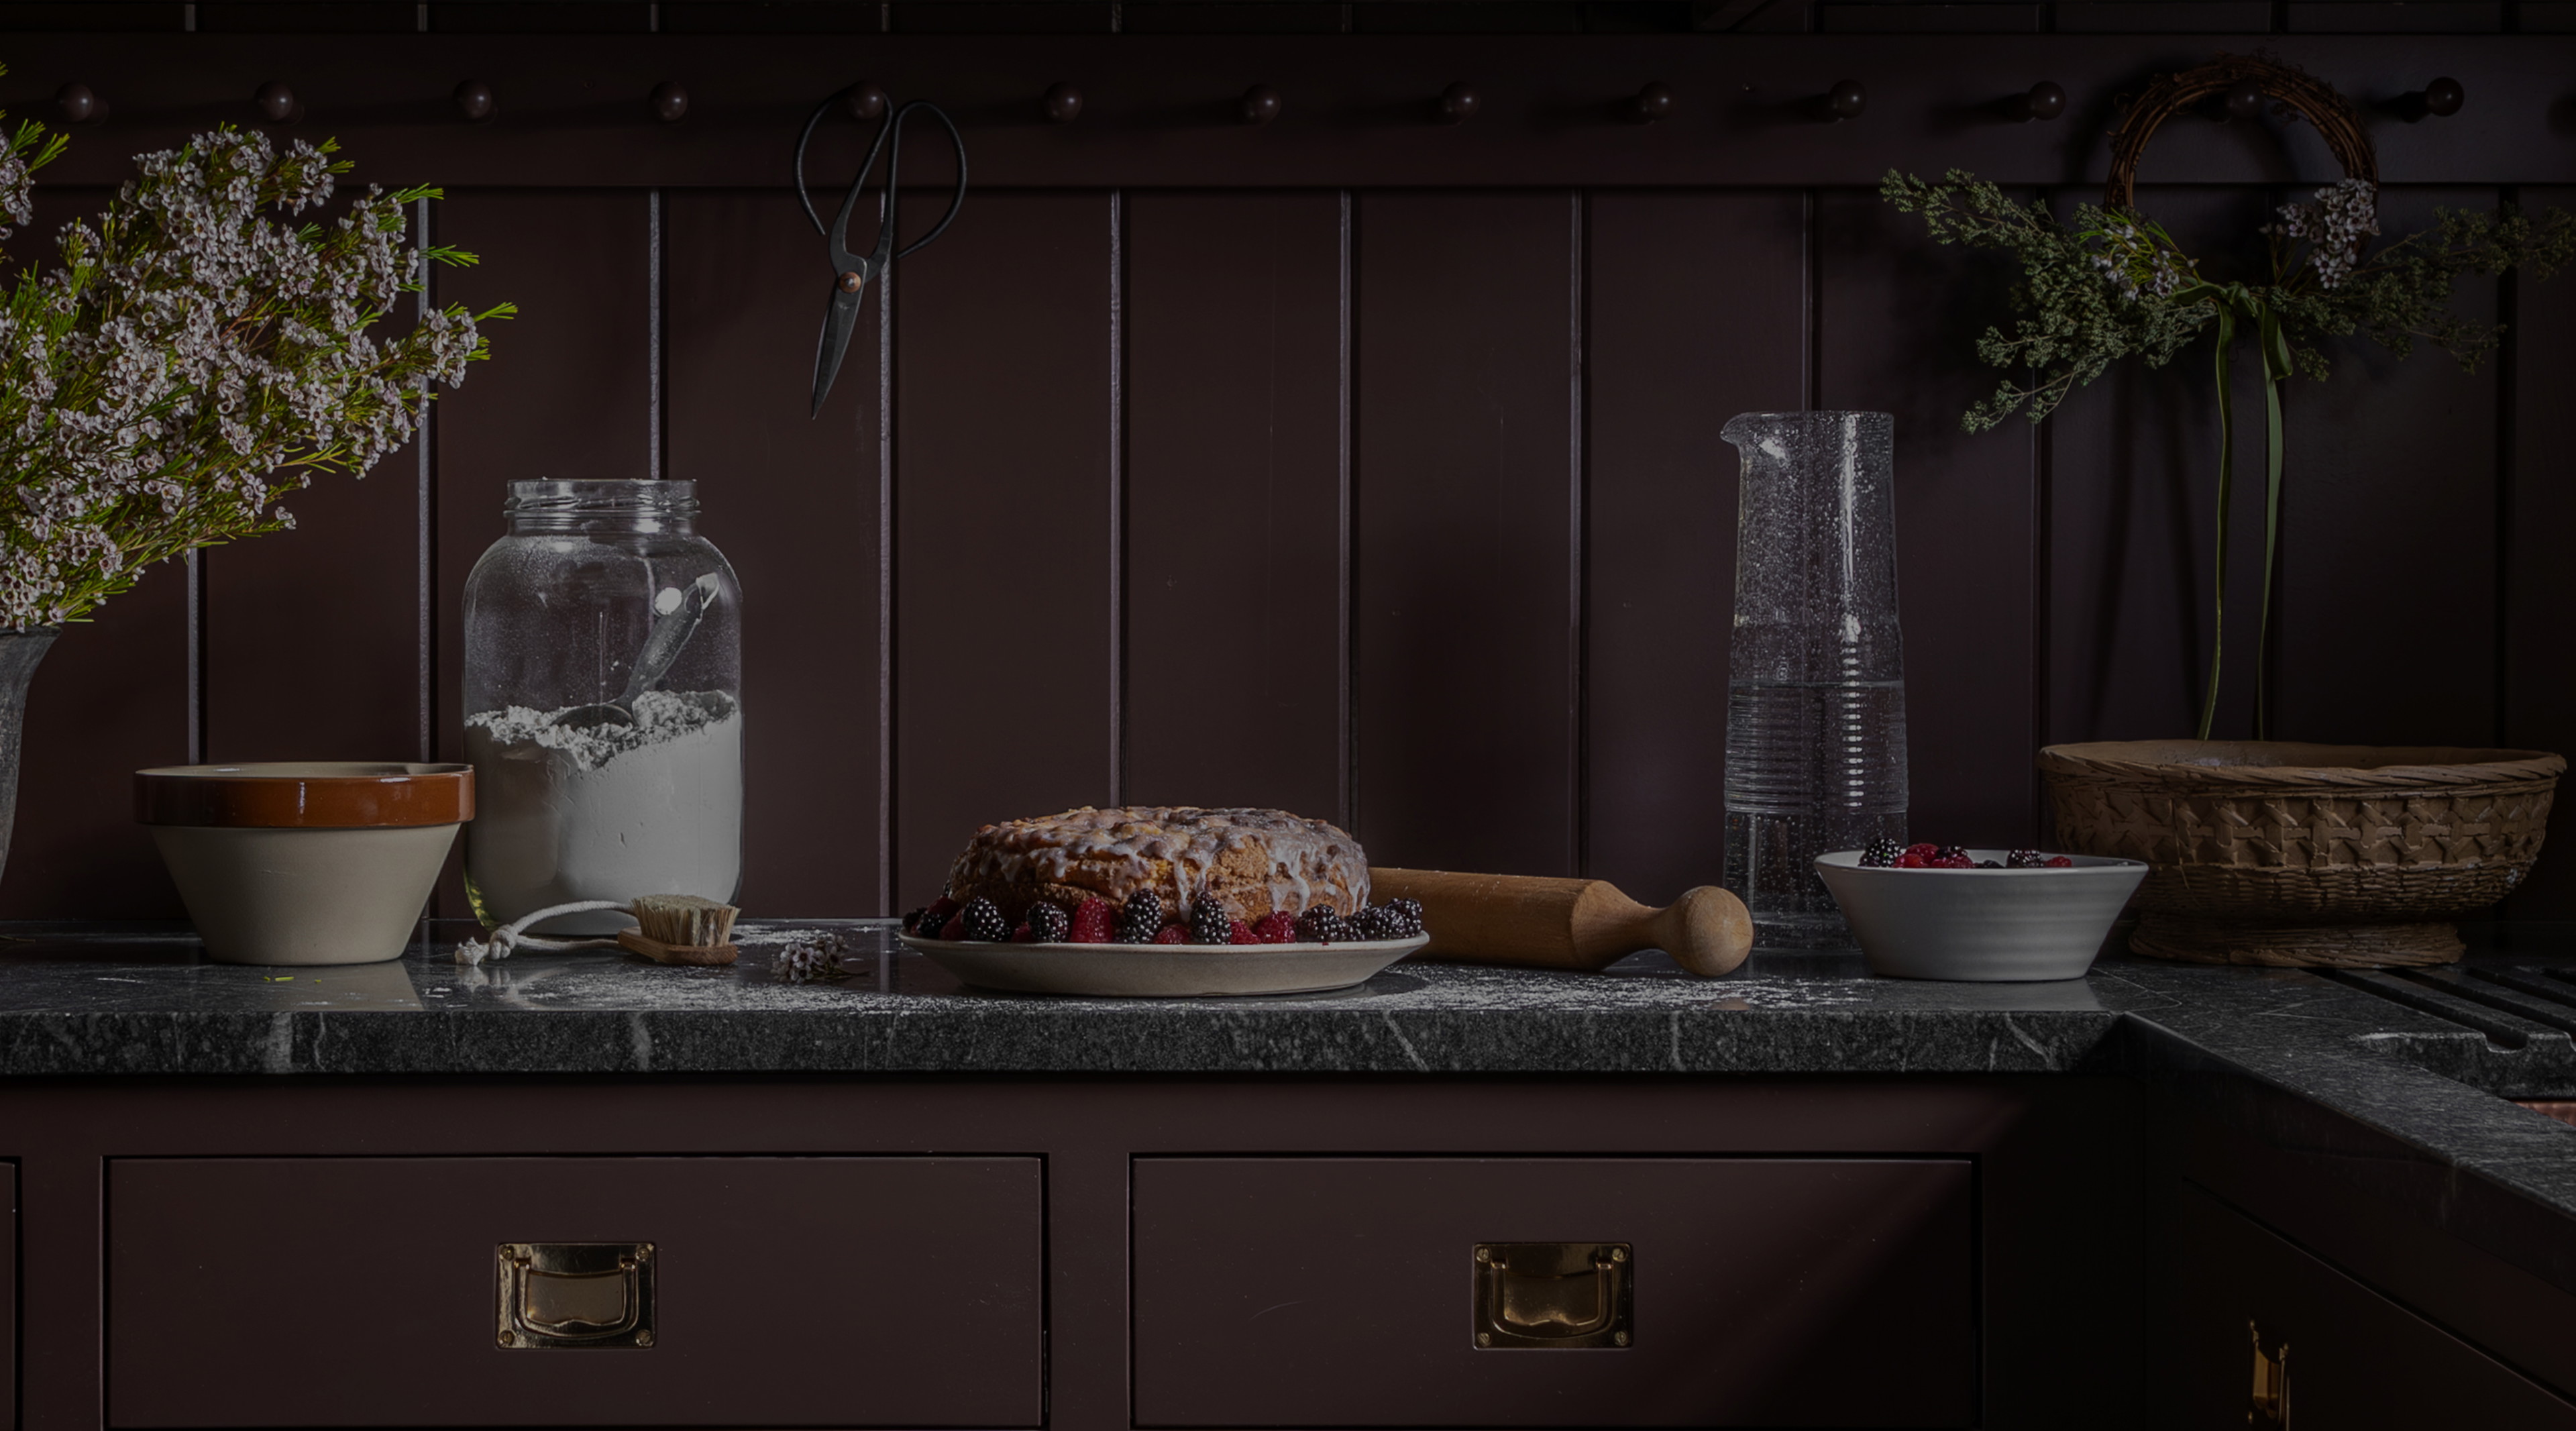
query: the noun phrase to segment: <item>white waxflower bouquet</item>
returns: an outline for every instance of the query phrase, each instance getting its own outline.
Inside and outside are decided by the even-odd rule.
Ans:
[[[437,383],[454,384],[487,349],[477,324],[515,310],[421,307],[416,325],[401,334],[370,334],[422,280],[428,263],[471,264],[472,254],[404,244],[408,206],[442,195],[435,188],[371,189],[330,222],[277,223],[325,204],[348,165],[330,144],[291,143],[281,155],[264,135],[225,127],[145,156],[102,214],[63,226],[57,238],[60,267],[21,266],[0,277],[0,630],[75,622],[107,598],[131,588],[148,566],[191,550],[293,526],[277,499],[325,471],[363,472],[408,440]],[[39,124],[21,122],[0,154],[0,223],[31,223],[30,177],[65,147]]]

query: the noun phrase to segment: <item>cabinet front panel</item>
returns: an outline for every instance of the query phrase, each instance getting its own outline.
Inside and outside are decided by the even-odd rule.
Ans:
[[[613,1158],[119,1159],[108,1176],[108,1424],[119,1427],[664,1425],[1035,1426],[1042,1416],[1042,1175],[1036,1158]],[[514,1333],[500,1249],[537,1244],[647,1244],[648,1282],[621,1274],[614,1254],[588,1274],[525,1272],[524,1315],[571,1333],[563,1346]]]
[[[2184,1425],[2244,1426],[2257,1383],[2256,1342],[2280,1367],[2260,1373],[2273,1396],[2286,1390],[2287,1425],[2355,1431],[2421,1431],[2434,1427],[2476,1428],[2480,1431],[2576,1431],[2575,1406],[2189,1184],[2183,1184],[2177,1226],[2181,1235],[2180,1372]]]
[[[1210,1159],[1140,1159],[1134,1166],[1135,1399],[1139,1426],[1753,1426],[1942,1427],[1971,1425],[1976,1410],[1977,1322],[1972,1164],[1956,1159]],[[1548,1243],[1619,1249],[1591,1282],[1577,1253],[1568,1278],[1519,1277],[1493,1302],[1478,1248]],[[1612,1291],[1629,1301],[1626,1345],[1576,1335]],[[1479,1330],[1497,1316],[1535,1321],[1536,1337],[1478,1345]]]

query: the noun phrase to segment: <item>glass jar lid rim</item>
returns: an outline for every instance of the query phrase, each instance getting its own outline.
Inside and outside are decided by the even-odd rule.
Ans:
[[[509,481],[504,512],[533,511],[620,510],[641,511],[694,511],[698,505],[694,480],[675,479],[523,479]]]

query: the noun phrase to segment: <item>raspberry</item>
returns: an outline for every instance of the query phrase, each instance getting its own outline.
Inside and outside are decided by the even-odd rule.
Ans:
[[[1040,901],[1029,908],[1026,927],[1032,931],[1033,937],[1029,942],[1048,943],[1063,942],[1070,928],[1071,920],[1061,907],[1049,902]]]
[[[1307,908],[1295,921],[1296,934],[1301,942],[1328,944],[1344,941],[1352,937],[1333,905],[1315,905]]]
[[[960,911],[958,918],[967,939],[980,942],[1008,942],[1013,929],[990,898],[980,896],[970,902]]]
[[[1907,846],[1900,854],[1914,854],[1927,861],[1938,853],[1941,847],[1928,843],[1915,843]]]
[[[1870,841],[1863,849],[1858,862],[1861,867],[1883,868],[1892,866],[1903,849],[1894,839],[1881,838]]]
[[[2046,868],[2074,868],[2074,861],[2069,857],[2061,855],[2050,857],[2046,862]]]
[[[916,933],[926,937],[943,929],[952,916],[962,907],[959,902],[943,895],[919,913],[917,918],[909,927]]]
[[[1910,869],[1929,868],[1927,857],[1910,848],[1899,854],[1893,862],[1893,868]]]
[[[1149,942],[1158,945],[1177,945],[1189,942],[1188,932],[1181,924],[1175,923],[1162,927]]]
[[[1260,942],[1256,937],[1251,926],[1240,920],[1230,920],[1226,942],[1230,945],[1250,945]]]
[[[961,941],[967,938],[964,923],[961,915],[951,915],[939,930],[936,936],[939,940],[953,942]]]
[[[1156,934],[1164,925],[1164,914],[1158,894],[1151,890],[1143,890],[1129,897],[1120,913],[1114,940],[1119,943],[1138,944],[1154,942]]]
[[[1021,943],[1032,943],[1039,942],[1033,932],[1031,925],[1027,921],[1015,926],[1012,932],[1010,942]]]
[[[1934,852],[1932,858],[1940,859],[1966,858],[1966,852],[1963,847],[1952,845],[1940,845]]]
[[[2006,867],[2015,869],[2038,868],[2045,867],[2047,859],[2034,850],[2028,849],[2015,849],[2007,852]]]
[[[1107,901],[1096,897],[1084,898],[1072,915],[1068,943],[1111,943],[1114,930],[1114,911]]]
[[[1963,853],[1958,854],[1938,856],[1926,862],[1926,867],[1940,869],[1966,869],[1974,867],[1975,862]]]
[[[1263,944],[1284,944],[1294,942],[1296,937],[1295,920],[1283,911],[1274,910],[1252,926],[1254,941]]]
[[[1194,904],[1188,917],[1191,944],[1218,946],[1229,944],[1233,920],[1221,901],[1212,897],[1203,897]]]

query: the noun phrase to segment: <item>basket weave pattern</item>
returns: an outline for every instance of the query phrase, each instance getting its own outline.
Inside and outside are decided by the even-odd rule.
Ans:
[[[2061,844],[2079,852],[2139,859],[2152,866],[2132,905],[2143,914],[2224,922],[2249,936],[2256,926],[2353,926],[2442,922],[2491,905],[2514,889],[2538,857],[2563,758],[2535,752],[2274,746],[2225,743],[2136,743],[2052,747],[2042,752]],[[2231,763],[2286,758],[2317,764]],[[2233,962],[2289,962],[2248,955]]]

